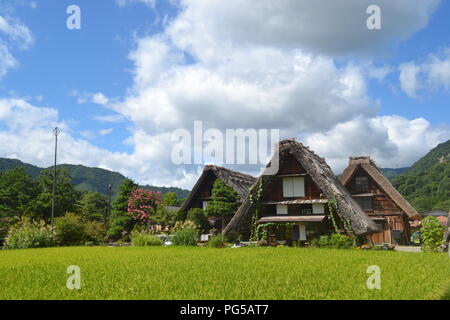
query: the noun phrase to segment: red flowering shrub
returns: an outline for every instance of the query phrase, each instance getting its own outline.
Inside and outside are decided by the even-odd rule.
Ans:
[[[128,199],[128,214],[134,219],[146,223],[151,222],[151,217],[154,211],[161,202],[161,192],[155,192],[142,189],[136,189],[132,191]]]

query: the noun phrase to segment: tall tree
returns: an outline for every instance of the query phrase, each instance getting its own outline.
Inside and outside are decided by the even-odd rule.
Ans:
[[[38,191],[36,183],[28,173],[24,167],[18,167],[13,169],[6,171],[0,175],[0,216],[5,217],[12,217],[16,216],[20,218],[25,215],[31,215],[31,202],[37,197]]]
[[[75,211],[75,205],[80,195],[75,189],[75,187],[72,183],[72,179],[66,169],[58,167],[56,176],[55,209],[55,217],[63,216],[67,212],[71,212]],[[37,182],[40,193],[33,202],[33,209],[39,218],[49,221],[51,214],[53,178],[53,171],[49,169],[41,171],[41,172],[37,179]]]
[[[220,217],[222,221],[222,230],[224,227],[226,222],[230,219],[237,209],[239,204],[239,196],[236,191],[227,185],[225,183],[222,179],[217,179],[213,185],[212,191],[211,200],[208,204],[205,210],[206,215],[212,217]]]
[[[105,222],[107,221],[108,201],[108,197],[97,192],[91,192],[83,192],[80,199],[76,204],[77,212],[84,220],[89,221],[94,221]]]
[[[138,186],[133,180],[129,179],[125,179],[123,183],[120,185],[119,192],[112,206],[112,210],[110,220],[110,225],[109,229],[107,233],[109,237],[116,240],[128,235],[134,226],[135,222],[132,218],[128,213],[128,201],[131,194]]]

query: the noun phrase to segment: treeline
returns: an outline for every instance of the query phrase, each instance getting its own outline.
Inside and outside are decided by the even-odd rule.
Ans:
[[[134,222],[128,213],[128,205],[130,193],[139,186],[130,179],[125,179],[119,188],[119,193],[110,206],[108,197],[98,192],[76,190],[75,186],[67,169],[58,167],[56,176],[54,210],[55,224],[59,223],[61,230],[81,228],[86,235],[79,237],[79,241],[88,240],[86,241],[100,242],[113,241],[121,238],[131,229]],[[0,173],[0,246],[4,241],[10,229],[26,220],[51,224],[53,181],[53,170],[41,170],[37,177],[32,177],[24,167],[17,167]],[[157,223],[166,224],[175,221],[176,212],[166,210],[165,206],[179,206],[185,199],[178,199],[175,193],[161,194],[161,205],[154,209],[153,220]]]
[[[112,195],[113,199],[116,197],[119,191],[119,187],[125,180],[127,178],[120,173],[100,168],[88,167],[82,165],[60,164],[57,169],[66,169],[71,177],[76,190],[81,191],[92,191],[107,195],[109,186],[110,184],[112,187]],[[28,164],[16,159],[0,158],[0,173],[18,167],[24,167],[29,174],[34,178],[38,177],[41,171],[46,170],[52,170],[52,167],[45,169],[29,164]],[[187,196],[190,191],[176,187],[160,187],[146,185],[148,186],[141,186],[141,188],[152,191],[160,192],[163,194],[170,192],[174,192],[179,199],[188,197]]]

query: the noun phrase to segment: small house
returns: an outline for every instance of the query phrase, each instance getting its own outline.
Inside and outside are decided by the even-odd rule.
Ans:
[[[281,244],[299,243],[301,245],[310,243],[313,239],[336,231],[335,225],[339,224],[339,231],[345,232],[343,224],[351,228],[355,235],[364,235],[378,231],[376,224],[367,216],[334,174],[323,158],[320,157],[307,147],[293,139],[288,139],[279,142],[278,149],[262,174],[255,183],[235,215],[226,227],[223,233],[229,233],[233,232],[248,236],[255,221],[260,225],[275,226],[270,233],[269,237]],[[278,171],[270,172],[274,166],[274,161],[278,162]],[[330,207],[336,208],[335,212],[330,212]],[[332,201],[334,206],[329,206]]]
[[[214,165],[206,165],[201,175],[181,207],[186,212],[193,208],[198,208],[205,209],[211,199],[213,184],[218,179],[222,179],[224,183],[236,191],[239,196],[241,202],[246,198],[249,189],[256,179],[256,178],[250,175],[235,171],[222,167]],[[220,228],[221,224],[219,221],[210,221],[216,228]]]
[[[420,219],[420,215],[403,197],[383,174],[379,169],[371,158],[366,156],[359,157],[350,157],[349,164],[340,177],[341,182],[349,191],[360,206],[372,220],[379,225],[381,231],[370,235],[371,240],[373,244],[381,244],[385,243],[394,244],[409,244],[411,235],[410,222]]]

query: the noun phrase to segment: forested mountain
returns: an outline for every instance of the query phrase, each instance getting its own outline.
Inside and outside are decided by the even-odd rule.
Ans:
[[[440,144],[429,152],[428,154],[413,164],[413,166],[405,172],[392,180],[394,185],[399,191],[419,212],[435,209],[450,210],[450,141]]]
[[[400,168],[380,168],[380,169],[385,176],[389,179],[391,180],[403,173],[407,171],[410,168],[408,167],[404,167]]]
[[[113,197],[118,193],[119,187],[126,177],[117,172],[107,170],[99,168],[93,168],[80,165],[74,165],[62,164],[57,166],[59,167],[66,168],[72,178],[72,182],[76,185],[76,189],[80,191],[94,191],[107,195],[108,185],[112,184],[112,191]],[[0,172],[1,172],[21,166],[25,168],[30,175],[35,178],[45,168],[40,168],[36,166],[22,162],[22,161],[15,159],[0,158]],[[174,192],[177,196],[178,199],[187,197],[189,191],[175,187],[166,187],[144,186],[145,189],[156,191],[160,191],[161,193]]]

